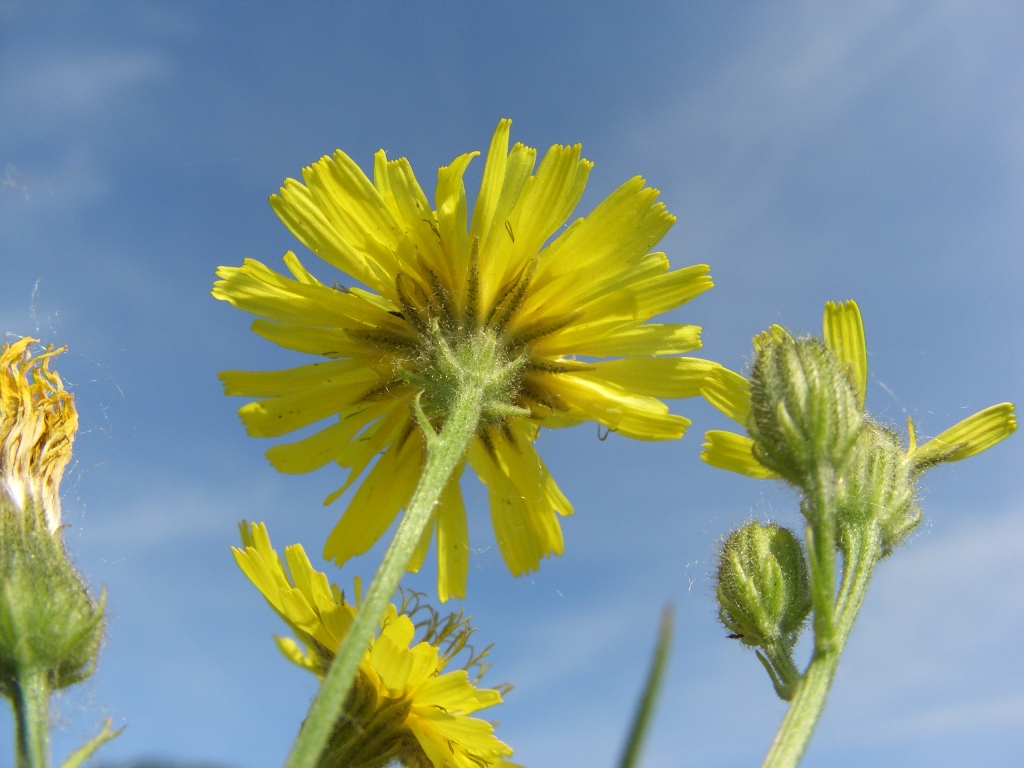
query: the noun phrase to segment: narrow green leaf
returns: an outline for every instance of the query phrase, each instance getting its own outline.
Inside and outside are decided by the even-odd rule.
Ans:
[[[101,732],[88,741],[71,754],[62,764],[60,768],[77,768],[94,754],[99,747],[120,735],[124,731],[124,726],[116,730],[112,730],[112,720],[108,717],[104,722],[104,726]]]
[[[619,768],[635,768],[644,741],[649,730],[657,697],[667,668],[672,633],[673,613],[671,604],[663,610],[660,624],[657,643],[648,677],[635,714],[628,740],[619,763]]]

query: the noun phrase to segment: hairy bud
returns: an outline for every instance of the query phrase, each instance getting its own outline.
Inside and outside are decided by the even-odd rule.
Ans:
[[[841,467],[860,430],[863,418],[857,403],[857,397],[848,377],[831,352],[817,339],[793,339],[787,335],[776,335],[760,346],[751,377],[751,414],[747,427],[755,443],[753,451],[759,461],[795,485],[806,489],[816,468],[825,465],[837,470]]]
[[[717,576],[717,595],[720,607],[719,616],[724,626],[746,645],[767,648],[780,644],[791,646],[811,609],[809,578],[805,556],[800,542],[789,530],[773,523],[763,524],[751,521],[727,537],[720,554]]]
[[[60,538],[50,533],[42,510],[23,510],[13,508],[9,501],[0,497],[0,691],[9,696],[13,693],[21,675],[30,670],[46,674],[50,689],[64,688],[87,677],[94,667],[103,633],[103,600],[94,601],[83,580],[67,558]]]
[[[875,531],[880,539],[882,557],[886,556],[908,536],[921,521],[921,512],[915,499],[914,466],[904,450],[896,433],[872,421],[867,421],[853,448],[836,493],[837,519],[841,544],[848,547],[851,537]]]

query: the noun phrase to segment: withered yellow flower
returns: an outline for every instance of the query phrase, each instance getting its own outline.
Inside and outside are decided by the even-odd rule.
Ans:
[[[503,702],[500,690],[476,687],[480,675],[470,678],[469,669],[481,667],[482,654],[473,654],[466,644],[472,629],[459,612],[442,621],[433,611],[423,623],[412,623],[423,608],[416,603],[398,609],[392,603],[380,621],[380,630],[363,656],[356,681],[319,765],[384,765],[393,760],[411,768],[486,768],[506,765],[513,750],[494,736],[492,724],[470,715]],[[291,661],[323,678],[355,617],[357,606],[347,602],[339,589],[311,565],[301,545],[285,547],[287,569],[272,546],[265,525],[241,523],[243,548],[232,548],[238,565],[300,640],[301,646],[291,638],[276,638],[280,650]],[[443,671],[460,652],[469,652],[468,668]],[[419,627],[421,640],[413,642]]]
[[[38,340],[25,337],[0,348],[0,485],[0,491],[14,507],[24,512],[31,506],[43,512],[48,530],[53,534],[61,528],[61,509],[59,489],[64,470],[71,458],[73,441],[79,422],[72,395],[66,391],[58,374],[49,370],[49,359],[65,350],[49,347],[40,354],[33,356],[29,347]]]
[[[712,363],[678,355],[701,347],[698,326],[646,322],[656,315],[678,307],[713,286],[705,264],[672,271],[664,253],[650,252],[675,221],[641,177],[629,179],[588,215],[563,228],[582,195],[592,164],[580,156],[580,146],[552,146],[535,169],[537,151],[518,143],[508,150],[510,121],[502,119],[493,135],[471,219],[462,176],[476,152],[464,154],[439,170],[433,208],[405,158],[389,161],[382,150],[374,156],[373,181],[340,149],[303,170],[303,183],[289,178],[270,204],[285,224],[315,254],[366,287],[325,284],[312,275],[291,251],[283,257],[292,277],[284,277],[251,258],[240,267],[220,267],[212,295],[258,316],[252,330],[284,347],[325,357],[330,361],[274,372],[225,371],[221,375],[227,394],[261,398],[239,409],[249,435],[275,438],[330,418],[329,425],[299,441],[270,448],[268,458],[280,472],[305,473],[333,461],[349,470],[347,481],[327,502],[346,490],[382,451],[325,544],[324,556],[340,564],[368,550],[384,533],[414,492],[426,454],[421,423],[440,430],[451,411],[460,358],[484,345],[493,352],[496,374],[479,427],[464,458],[489,489],[491,515],[500,551],[513,575],[537,570],[541,559],[564,550],[558,517],[573,511],[533,446],[539,427],[563,427],[594,420],[621,435],[649,441],[680,438],[690,422],[657,399],[695,396]],[[441,497],[434,527],[427,528],[411,567],[420,567],[436,529],[440,599],[465,595],[469,542],[458,468]]]

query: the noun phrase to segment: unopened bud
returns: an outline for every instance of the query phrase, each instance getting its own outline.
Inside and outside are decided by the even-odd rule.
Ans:
[[[817,338],[795,339],[780,335],[760,346],[751,376],[751,413],[748,428],[755,443],[753,451],[760,462],[797,486],[806,488],[816,469],[824,465],[839,470],[856,438],[863,420],[852,384],[832,354]]]
[[[883,558],[899,545],[921,521],[921,511],[915,500],[914,465],[904,450],[896,433],[872,421],[867,421],[852,450],[836,492],[837,518],[841,543],[859,535],[872,535],[872,528],[879,536]]]
[[[790,531],[773,523],[763,524],[751,521],[728,537],[721,550],[717,575],[717,592],[720,620],[733,635],[746,645],[766,648],[780,644],[791,645],[807,617],[811,607],[809,576],[802,545]]]

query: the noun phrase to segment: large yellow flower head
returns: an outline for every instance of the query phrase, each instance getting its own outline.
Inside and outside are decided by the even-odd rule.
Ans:
[[[379,632],[362,658],[357,680],[321,761],[320,766],[384,765],[396,760],[409,768],[482,768],[505,765],[513,750],[494,736],[492,724],[470,715],[502,702],[501,691],[475,686],[487,665],[481,663],[486,651],[475,655],[466,643],[472,631],[460,612],[442,620],[432,610],[414,600],[398,609],[392,604],[381,619]],[[322,678],[355,617],[357,607],[347,602],[339,589],[311,565],[301,545],[285,547],[287,569],[271,545],[265,525],[241,523],[243,549],[232,549],[239,566],[300,640],[301,646],[290,638],[275,638],[285,657]],[[465,667],[444,673],[445,667],[462,651],[470,655]],[[425,621],[413,623],[424,611],[429,614]],[[480,670],[474,679],[469,676],[469,669]],[[422,639],[413,643],[418,628]]]
[[[910,473],[917,474],[939,463],[962,460],[988,449],[1014,432],[1017,427],[1013,404],[1007,402],[991,406],[967,418],[921,445],[917,443],[913,422],[908,418],[908,444],[905,457]],[[859,409],[864,409],[868,377],[866,342],[861,314],[855,301],[828,302],[824,310],[823,329],[824,345],[844,368]],[[713,430],[706,433],[702,459],[710,465],[755,478],[779,479],[778,474],[758,458],[754,438],[726,431]],[[721,412],[742,426],[749,427],[752,419],[750,381],[743,376],[719,365],[706,379],[702,391],[707,400]],[[788,331],[777,325],[753,339],[756,349],[775,340],[789,339]]]
[[[256,261],[219,269],[213,295],[258,316],[252,330],[284,347],[327,357],[330,361],[277,372],[222,372],[227,394],[262,398],[239,409],[249,435],[274,438],[334,416],[337,420],[301,441],[272,447],[267,456],[280,472],[305,473],[333,461],[350,470],[346,484],[326,501],[336,499],[383,450],[326,542],[324,555],[340,564],[370,549],[413,495],[426,449],[420,425],[441,428],[450,410],[461,358],[487,348],[496,370],[478,430],[465,458],[489,489],[492,520],[501,554],[515,576],[538,569],[540,559],[564,550],[558,516],[573,512],[532,445],[539,427],[561,427],[592,420],[624,436],[646,440],[679,439],[689,423],[656,398],[695,396],[711,363],[677,356],[701,346],[698,326],[646,323],[651,317],[679,306],[712,286],[705,264],[671,271],[665,254],[649,252],[675,221],[641,177],[631,178],[588,215],[562,228],[582,195],[592,163],[580,157],[580,146],[552,146],[535,169],[536,151],[519,143],[508,149],[510,121],[502,119],[493,135],[471,219],[462,176],[476,152],[464,154],[439,171],[433,208],[404,158],[389,162],[382,150],[375,155],[372,181],[340,150],[302,170],[304,183],[289,178],[270,204],[285,224],[315,254],[368,288],[322,284],[289,252],[283,258],[293,277],[284,277]],[[458,469],[451,479],[436,512],[440,597],[464,596],[468,566],[468,537]],[[418,570],[434,533],[429,527],[411,566]]]
[[[49,348],[33,357],[29,348],[37,340],[26,337],[0,348],[0,493],[17,509],[24,513],[32,506],[43,513],[48,530],[54,534],[61,526],[61,510],[59,488],[63,473],[72,455],[72,445],[79,422],[72,395],[66,391],[58,374],[49,370],[49,359],[65,350]]]

